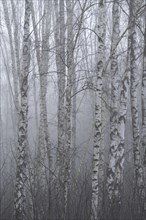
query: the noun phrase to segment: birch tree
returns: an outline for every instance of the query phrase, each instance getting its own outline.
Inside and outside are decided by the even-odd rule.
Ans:
[[[20,38],[18,31],[19,30],[18,27],[18,23],[17,19],[16,10],[14,3],[14,0],[11,0],[11,4],[13,17],[14,23],[14,45],[15,51],[14,49],[15,53],[16,61],[17,78],[19,79],[17,79],[19,83],[20,77],[21,66],[20,57],[20,43],[19,36]]]
[[[144,170],[144,183],[146,183],[146,16],[144,16],[144,23],[145,27],[144,32],[144,43],[143,60],[143,64],[142,81],[142,95],[141,93],[142,97],[142,137],[141,135],[142,149],[143,147],[142,151],[144,154],[143,160]],[[145,187],[145,200],[146,198],[146,184],[144,185]],[[144,206],[145,208],[145,205]]]
[[[102,77],[104,70],[104,54],[105,46],[104,44],[106,20],[105,21],[106,16],[105,11],[105,1],[103,0],[99,0],[98,13],[98,40],[98,54],[97,59],[96,80],[97,86],[96,90],[96,94],[95,113],[95,127],[94,142],[93,157],[93,161],[92,180],[92,208],[91,219],[95,220],[99,219],[98,201],[99,193],[99,160],[100,156],[101,138],[101,132],[102,123],[101,119],[102,95]]]
[[[137,43],[136,28],[136,5],[136,1],[130,1],[130,5],[129,7],[131,20],[130,25],[130,38],[129,36],[130,44],[130,69],[131,75],[130,82],[130,87],[131,105],[132,123],[133,131],[132,129],[133,141],[133,145],[134,163],[135,177],[136,189],[139,197],[141,198],[143,193],[143,172],[141,163],[140,148],[140,137],[139,118],[138,108],[137,95],[137,90],[138,80],[137,75],[136,56]]]
[[[75,168],[76,152],[76,134],[77,130],[76,128],[77,122],[76,124],[77,116],[76,118],[77,112],[77,107],[76,109],[77,103],[76,105],[77,97],[76,99],[77,86],[76,79],[75,64],[72,65],[74,65],[73,69],[74,68],[72,75],[72,121],[71,119],[72,125],[72,148],[71,146],[72,152],[72,159],[71,164],[72,164],[71,168],[72,166],[72,170],[73,172]]]
[[[36,55],[40,80],[40,114],[39,137],[39,142],[37,158],[38,160],[37,169],[38,177],[38,182],[42,191],[42,194],[40,191],[40,198],[42,198],[41,194],[46,195],[47,173],[46,166],[50,165],[49,166],[49,199],[48,197],[49,203],[49,213],[50,215],[51,194],[51,190],[52,168],[52,163],[51,145],[48,125],[47,106],[47,87],[48,85],[47,80],[49,60],[49,45],[50,27],[51,19],[50,8],[52,7],[51,3],[53,2],[44,1],[44,13],[42,21],[42,35],[41,39],[39,38],[38,29],[36,26],[35,13],[33,5],[31,2],[32,19],[34,31],[35,43],[36,51]],[[42,216],[46,214],[45,213],[44,207],[45,207],[43,199],[41,201],[38,205],[41,206],[39,214],[39,219],[42,219]],[[39,43],[39,42],[42,38],[42,42],[41,49]]]
[[[28,142],[27,138],[28,132],[28,80],[30,61],[30,34],[29,30],[30,22],[30,0],[26,0],[25,3],[25,12],[24,25],[23,46],[23,60],[21,76],[21,87],[20,91],[21,97],[21,102],[19,116],[19,122],[18,139],[18,143],[17,162],[16,181],[15,192],[15,196],[14,215],[16,220],[22,220],[26,219],[25,207],[26,199],[26,182],[27,178],[26,174],[27,160],[27,152]]]
[[[55,52],[56,60],[57,80],[58,92],[57,119],[57,123],[58,141],[56,155],[56,161],[57,179],[58,177],[57,183],[57,187],[58,207],[58,212],[59,218],[63,219],[64,213],[63,215],[64,205],[64,191],[63,187],[64,175],[64,170],[65,152],[64,154],[65,146],[65,127],[64,125],[65,121],[64,116],[65,118],[65,85],[66,87],[65,78],[66,74],[65,59],[65,29],[66,31],[65,22],[65,5],[64,7],[65,1],[63,0],[59,0],[61,1],[54,0],[54,7],[55,15],[54,24],[54,28],[55,48],[56,46]]]
[[[118,121],[119,113],[118,115],[119,109],[119,81],[118,60],[118,44],[120,31],[119,28],[120,22],[120,18],[119,1],[114,1],[113,3],[112,16],[112,21],[113,27],[112,32],[111,53],[111,69],[110,67],[111,75],[111,100],[110,131],[110,138],[111,140],[109,152],[109,158],[110,158],[107,176],[107,180],[108,192],[109,199],[110,213],[119,213],[119,209],[120,197],[120,193],[119,189],[116,184],[116,179],[118,174],[117,169],[117,164],[118,144]]]
[[[118,138],[118,142],[116,159],[115,180],[114,187],[115,185],[114,191],[115,203],[117,203],[117,211],[115,217],[119,216],[120,212],[121,204],[121,199],[123,187],[123,174],[124,170],[125,150],[125,133],[127,117],[129,95],[130,79],[130,51],[131,43],[130,39],[131,33],[131,18],[129,15],[128,28],[128,42],[126,62],[126,68],[122,78],[121,85],[120,95],[119,98],[120,98],[119,102],[120,105],[118,117],[118,133],[117,131]]]
[[[2,219],[11,219],[12,212],[14,212],[14,219],[24,220],[29,219],[36,220],[57,219],[61,220],[76,219],[93,220],[110,219],[114,220],[135,218],[140,219],[145,219],[144,206],[144,185],[143,170],[146,163],[146,121],[146,94],[145,83],[146,47],[143,54],[143,37],[143,21],[141,16],[145,10],[145,3],[141,0],[118,1],[92,0],[27,0],[23,1],[13,0],[7,1],[1,0],[0,5],[0,46],[1,50],[0,85],[0,120],[2,124],[0,135],[1,159],[0,175],[2,183],[0,200],[1,204],[0,213]],[[13,128],[18,130],[18,140],[17,159],[15,164],[15,145]],[[18,97],[19,104],[17,113],[18,119],[18,127],[13,113]],[[26,3],[25,16],[24,18],[21,11]],[[141,59],[143,55],[143,71],[141,76]],[[140,101],[138,96],[140,85],[142,89]],[[30,48],[33,59],[30,64]],[[11,202],[11,197],[14,202],[14,211]],[[141,153],[143,153],[143,161],[141,161]],[[30,104],[28,113],[28,99]],[[24,23],[24,37],[23,34],[23,21]],[[32,18],[30,22],[30,10]],[[21,46],[23,50],[21,55]]]
[[[68,218],[67,217],[67,210],[68,196],[70,180],[71,170],[71,139],[72,135],[71,126],[71,113],[72,107],[71,103],[72,81],[72,77],[74,69],[74,53],[73,34],[73,1],[71,0],[70,1],[66,1],[67,11],[67,85],[65,97],[65,122],[65,152],[64,177],[64,203],[65,201],[64,208],[64,219]]]

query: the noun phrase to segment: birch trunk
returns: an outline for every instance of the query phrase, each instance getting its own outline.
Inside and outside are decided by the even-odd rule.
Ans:
[[[141,93],[142,97],[142,138],[141,136],[142,142],[142,148],[144,155],[143,161],[144,171],[144,182],[146,183],[146,16],[143,18],[145,19],[144,22],[145,26],[144,37],[144,47],[143,62],[143,66],[142,83],[142,95]],[[146,184],[145,185],[145,203],[144,207],[146,207]],[[144,212],[146,213],[146,208],[145,208]]]
[[[98,208],[99,202],[99,165],[100,153],[101,143],[101,139],[102,133],[101,135],[102,119],[101,115],[102,103],[102,76],[104,72],[104,53],[105,47],[104,43],[105,33],[105,16],[106,18],[105,11],[105,1],[103,0],[99,0],[98,13],[98,51],[97,70],[97,85],[96,94],[95,113],[95,127],[94,142],[93,157],[93,161],[92,180],[92,207],[91,220],[95,220],[99,219],[99,212]]]
[[[27,156],[27,150],[28,142],[27,138],[28,126],[28,78],[30,62],[30,44],[29,35],[30,15],[30,0],[25,0],[25,11],[24,26],[23,47],[23,63],[21,77],[21,91],[20,89],[21,97],[21,101],[19,117],[19,125],[18,140],[17,167],[16,178],[15,197],[14,212],[15,220],[22,220],[26,219],[25,207],[26,199],[26,182],[27,178],[26,176]]]
[[[65,29],[66,31],[65,22],[65,14],[64,10],[65,10],[64,0],[54,0],[55,14],[55,22],[54,20],[55,26],[55,35],[56,57],[57,78],[58,90],[58,111],[57,115],[58,119],[58,128],[57,126],[58,132],[58,143],[57,147],[56,158],[57,180],[57,186],[58,208],[57,206],[58,212],[58,218],[63,219],[65,215],[64,214],[64,183],[63,185],[64,179],[64,174],[65,148],[65,85],[66,68],[65,65]]]
[[[50,215],[51,208],[50,210],[51,204],[51,186],[52,176],[52,172],[53,166],[52,168],[53,163],[52,158],[51,145],[49,133],[48,123],[47,112],[47,78],[48,72],[49,52],[49,42],[50,26],[49,28],[50,23],[49,19],[50,17],[49,12],[50,8],[49,2],[45,1],[45,32],[43,37],[42,35],[42,41],[43,39],[42,46],[41,66],[40,69],[41,69],[40,74],[40,130],[42,129],[44,133],[44,143],[40,140],[41,145],[40,146],[41,149],[45,151],[44,152],[42,151],[43,158],[42,158],[44,161],[45,157],[45,153],[47,156],[46,161],[48,158],[49,170],[49,199],[49,212],[48,214]],[[43,149],[43,144],[45,147],[45,149]]]
[[[39,184],[44,196],[46,195],[47,179],[47,175],[46,166],[50,165],[49,166],[49,208],[48,213],[50,216],[51,195],[51,189],[52,169],[53,161],[52,162],[51,144],[49,134],[48,122],[47,113],[47,77],[48,73],[49,51],[49,43],[50,27],[50,23],[51,15],[50,17],[51,0],[50,2],[46,1],[44,1],[44,17],[42,23],[42,48],[40,51],[39,44],[39,40],[38,31],[36,27],[35,15],[33,5],[31,2],[32,17],[35,39],[36,52],[38,67],[40,78],[40,116],[39,137],[39,141],[38,156],[37,154],[38,159],[38,163],[37,170],[39,177]],[[44,205],[42,203],[41,208],[41,210],[39,214],[39,219],[42,219],[43,215],[45,215]]]
[[[72,77],[74,69],[74,53],[73,34],[73,2],[72,0],[68,1],[69,0],[66,1],[67,11],[67,85],[65,97],[66,98],[65,109],[65,155],[64,174],[64,220],[67,219],[67,215],[68,195],[70,183],[71,167],[71,139],[72,135],[71,126],[71,118],[72,104],[71,100],[72,84]]]
[[[76,96],[77,88],[76,75],[75,68],[75,64],[72,65],[74,65],[72,75],[72,96],[73,94],[72,101],[72,147],[71,147],[72,149],[71,154],[72,152],[71,165],[73,173],[74,175],[76,160],[76,110],[77,112],[76,105],[76,98],[77,100]]]
[[[140,137],[139,118],[138,109],[137,94],[137,90],[138,80],[137,76],[138,76],[137,72],[136,63],[136,50],[137,46],[136,29],[136,23],[135,25],[136,19],[135,15],[136,7],[136,2],[135,0],[131,0],[130,3],[130,13],[131,21],[130,26],[131,24],[130,43],[130,61],[131,81],[130,87],[131,103],[132,122],[133,132],[133,146],[134,162],[135,178],[136,190],[140,199],[141,200],[143,196],[143,186],[144,188],[143,181],[143,172],[141,163],[140,150]]]
[[[119,188],[116,189],[115,180],[117,177],[115,176],[119,174],[116,172],[116,168],[117,162],[116,164],[117,159],[118,143],[118,111],[119,95],[118,93],[119,89],[118,76],[119,76],[118,69],[118,63],[117,46],[117,42],[118,44],[120,30],[119,29],[120,18],[119,13],[119,0],[114,0],[113,4],[112,15],[112,19],[113,27],[112,32],[111,53],[111,70],[110,68],[111,74],[111,105],[110,126],[110,138],[111,140],[109,152],[110,162],[109,160],[108,175],[107,180],[108,190],[108,194],[110,205],[111,212],[117,212],[119,211],[120,195]]]
[[[58,87],[58,137],[57,156],[57,168],[59,176],[59,181],[63,182],[63,177],[62,170],[63,172],[64,150],[64,145],[65,131],[64,124],[65,104],[65,76],[66,72],[65,63],[65,24],[64,5],[64,0],[60,0],[58,6],[58,2],[55,0],[54,0],[55,12],[55,16],[56,20],[55,25],[55,34],[56,54],[56,65],[57,69]]]
[[[19,31],[17,19],[15,6],[14,4],[14,0],[11,0],[11,5],[13,14],[14,24],[14,40],[15,50],[16,62],[17,76],[20,81],[20,74],[21,70],[20,63],[20,54],[19,50],[20,52],[20,47],[19,34],[18,29]]]

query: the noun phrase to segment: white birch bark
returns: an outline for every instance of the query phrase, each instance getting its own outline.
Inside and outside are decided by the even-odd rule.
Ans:
[[[25,190],[27,177],[26,176],[27,156],[27,147],[28,143],[27,139],[28,125],[28,78],[30,62],[30,42],[29,35],[30,15],[30,0],[25,0],[25,11],[24,26],[23,47],[23,63],[21,77],[21,91],[20,89],[21,97],[21,101],[19,117],[18,146],[17,165],[16,180],[15,193],[15,197],[14,212],[15,220],[22,220],[26,219],[25,207],[26,197],[26,188]]]
[[[72,101],[72,139],[71,144],[72,142],[72,148],[71,146],[72,152],[71,165],[73,173],[74,174],[75,167],[76,155],[76,131],[77,133],[76,126],[76,112],[77,114],[76,110],[77,112],[76,105],[76,100],[77,84],[76,80],[75,64],[74,65],[72,75],[72,96],[73,94]]]
[[[144,170],[144,182],[146,183],[146,15],[144,18],[145,29],[144,32],[144,48],[143,61],[143,65],[142,82],[142,93],[141,91],[142,101],[141,99],[142,103],[142,134],[141,138],[142,146],[142,151],[144,154],[143,162]],[[145,197],[145,204],[146,202],[146,184],[145,186],[145,193],[144,191]],[[144,206],[145,208],[145,205]]]
[[[35,27],[36,23],[35,19],[35,15],[34,11],[33,4],[31,5],[32,13],[32,18],[34,30],[35,40],[36,52],[38,67],[40,78],[40,118],[39,133],[39,137],[38,160],[38,170],[37,170],[39,177],[39,183],[41,188],[43,192],[46,192],[47,183],[46,168],[49,164],[49,213],[48,213],[50,216],[51,195],[51,184],[53,164],[52,157],[51,148],[51,144],[49,134],[48,122],[47,113],[47,82],[49,55],[49,41],[51,17],[50,11],[51,5],[51,1],[44,1],[44,17],[42,23],[42,48],[40,51],[39,44],[39,38],[37,28]],[[41,219],[44,214],[43,206],[42,205],[39,218]]]
[[[43,108],[42,109],[40,108],[43,113],[43,121],[45,138],[47,154],[49,167],[49,195],[48,193],[49,199],[49,211],[48,215],[50,216],[51,212],[51,194],[51,185],[53,178],[52,174],[53,172],[53,162],[51,146],[49,131],[47,115],[47,81],[49,56],[49,41],[50,29],[51,19],[50,21],[51,15],[50,16],[51,10],[50,11],[51,6],[51,0],[49,4],[49,2],[45,1],[45,24],[45,32],[43,37],[42,38],[43,41],[42,46],[42,58],[41,56],[42,62],[42,71],[40,77],[40,99],[41,105],[39,106]]]
[[[72,103],[71,99],[72,85],[72,77],[74,69],[74,52],[73,33],[73,2],[72,0],[68,1],[69,0],[66,1],[67,11],[67,84],[65,96],[65,121],[65,154],[64,173],[64,184],[63,182],[64,188],[64,211],[63,216],[64,214],[63,220],[67,219],[67,214],[68,196],[69,188],[70,184],[71,166],[71,140],[72,136],[71,125],[71,121]]]
[[[111,70],[110,68],[111,74],[111,105],[110,126],[110,137],[111,141],[110,145],[109,154],[110,161],[109,162],[107,182],[108,190],[108,194],[110,205],[111,206],[118,206],[119,198],[116,197],[119,197],[120,192],[117,192],[115,188],[116,187],[115,183],[116,175],[118,174],[116,171],[116,167],[117,163],[116,162],[117,158],[118,144],[118,109],[119,97],[118,93],[119,91],[118,74],[119,76],[118,69],[118,60],[117,45],[119,38],[120,31],[119,28],[120,19],[119,12],[119,0],[118,1],[114,0],[113,4],[112,15],[112,19],[113,27],[112,32],[111,53]],[[116,211],[117,207],[115,207]]]
[[[55,31],[54,36],[55,40],[56,52],[56,64],[57,74],[58,94],[58,111],[57,115],[58,123],[57,127],[58,131],[58,140],[56,156],[56,167],[57,185],[56,189],[57,193],[58,207],[57,206],[58,212],[58,218],[63,219],[64,219],[65,213],[64,215],[65,211],[64,188],[64,171],[65,151],[65,93],[66,81],[65,76],[66,78],[65,53],[65,33],[66,29],[65,24],[65,1],[63,0],[54,0],[55,17],[54,21]]]
[[[124,161],[125,145],[125,127],[127,116],[127,105],[129,92],[130,76],[130,67],[131,49],[131,34],[132,30],[131,21],[131,16],[129,16],[129,20],[128,43],[127,62],[127,64],[126,71],[124,75],[124,77],[122,81],[122,88],[120,92],[120,106],[118,124],[118,139],[119,137],[118,146],[117,157],[116,166],[116,170],[115,189],[115,194],[117,198],[117,203],[118,201],[120,207],[121,203],[121,197],[123,182]]]
[[[34,102],[35,116],[35,120],[36,134],[36,146],[38,143],[38,133],[39,129],[38,118],[38,109],[37,94],[37,86],[36,81],[36,77],[35,73],[36,75],[35,60],[35,55],[33,55],[32,58],[33,72],[33,94]]]
[[[100,157],[101,139],[101,135],[102,119],[101,115],[102,103],[102,77],[104,70],[104,53],[105,47],[104,43],[105,33],[105,16],[106,18],[105,9],[105,1],[103,0],[99,0],[98,13],[98,40],[98,46],[97,71],[97,80],[96,98],[95,109],[95,127],[94,142],[93,157],[93,161],[92,180],[92,207],[91,220],[95,220],[99,219],[98,213],[99,197],[99,161]]]
[[[64,124],[65,104],[65,76],[66,72],[65,63],[65,23],[64,4],[64,0],[60,0],[58,6],[58,1],[54,0],[55,12],[55,35],[56,55],[56,61],[58,85],[58,137],[57,156],[57,168],[59,176],[59,181],[63,182],[63,175],[62,170],[63,172],[64,152],[64,145],[65,131]]]
[[[13,16],[14,22],[14,42],[15,50],[16,62],[17,76],[20,81],[21,64],[20,59],[20,51],[19,53],[20,49],[20,43],[19,38],[19,34],[18,30],[19,31],[17,18],[16,13],[15,5],[14,4],[14,0],[11,0],[11,4]]]
[[[136,185],[136,189],[140,198],[142,197],[143,191],[143,172],[141,163],[140,150],[140,137],[139,118],[138,108],[137,95],[137,90],[138,80],[137,76],[138,76],[137,72],[136,63],[136,50],[137,46],[136,29],[136,19],[135,15],[136,5],[136,0],[131,0],[130,3],[130,15],[131,19],[130,28],[131,31],[130,36],[130,67],[131,77],[130,81],[131,81],[130,85],[131,105],[132,120],[133,136],[133,145],[134,163],[135,177]]]
[[[46,153],[47,153],[48,156],[50,167],[52,166],[52,162],[51,151],[50,153],[51,148],[49,134],[48,128],[47,111],[46,101],[47,91],[47,77],[48,71],[49,51],[49,44],[50,24],[50,15],[49,13],[51,5],[51,1],[49,4],[46,0],[44,4],[44,29],[44,30],[42,33],[42,48],[41,52],[38,45],[39,39],[37,29],[35,28],[33,29],[36,29],[34,34],[35,34],[36,55],[37,57],[38,66],[40,77],[40,134],[40,146],[40,150],[42,146],[42,155],[44,154],[45,157]],[[32,6],[32,14],[33,26],[35,27],[36,24],[35,19],[33,5]]]
[[[44,83],[41,76],[42,75],[41,62],[41,54],[39,42],[38,29],[36,26],[35,14],[34,9],[33,2],[31,2],[31,12],[32,20],[34,31],[35,40],[36,54],[38,66],[38,69],[40,77],[40,120],[38,138],[37,158],[36,170],[37,180],[36,186],[37,184],[41,190],[41,194],[45,192],[46,195],[46,167],[45,169],[46,163],[46,147],[44,129],[44,120],[43,115],[44,117],[43,106],[44,108],[43,104],[45,101],[45,93],[43,94],[42,95],[43,87],[47,86],[46,85],[46,81],[44,86],[43,82]],[[37,213],[38,218],[41,219],[41,214],[43,217],[44,213],[44,209],[41,200],[40,204],[37,204],[38,208]],[[34,189],[35,192],[38,189]],[[46,107],[46,104],[45,105]],[[39,198],[39,195],[38,196]]]

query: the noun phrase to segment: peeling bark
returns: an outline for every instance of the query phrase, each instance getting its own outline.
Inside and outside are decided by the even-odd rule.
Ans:
[[[14,212],[15,220],[25,220],[26,218],[25,208],[26,198],[26,182],[27,178],[26,174],[27,160],[27,150],[28,142],[27,138],[28,126],[28,78],[30,62],[30,42],[29,35],[30,15],[30,0],[25,0],[25,11],[24,26],[23,47],[23,63],[21,77],[21,91],[20,89],[21,97],[21,102],[19,116],[19,121],[18,142],[17,163],[16,180],[15,193],[15,197]]]

